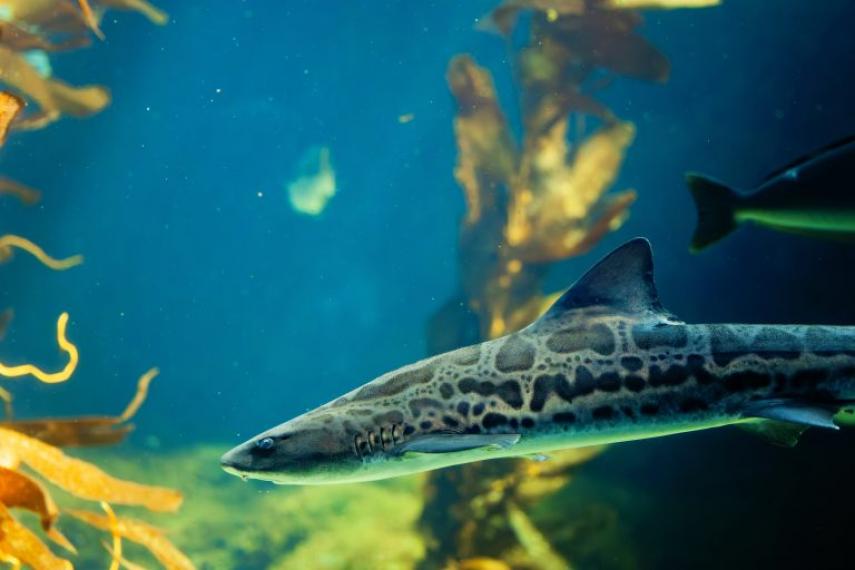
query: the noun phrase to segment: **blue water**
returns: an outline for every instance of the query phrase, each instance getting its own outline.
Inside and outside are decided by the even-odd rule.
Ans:
[[[86,264],[65,273],[52,273],[21,253],[1,270],[0,303],[16,307],[14,326],[0,350],[3,359],[30,359],[52,369],[62,365],[52,337],[57,314],[70,311],[69,337],[81,347],[80,367],[70,383],[47,387],[22,379],[14,386],[19,415],[118,413],[131,395],[136,377],[155,364],[162,370],[139,417],[137,441],[154,434],[166,447],[201,441],[236,442],[328,400],[382,372],[424,356],[426,320],[456,291],[457,227],[465,205],[452,175],[456,154],[451,126],[454,108],[444,77],[450,57],[467,51],[493,72],[506,109],[515,103],[506,45],[496,36],[475,30],[473,24],[496,4],[492,1],[376,2],[188,2],[160,0],[172,21],[162,29],[131,13],[105,20],[106,43],[51,59],[56,75],[74,84],[108,84],[115,100],[106,111],[86,120],[67,119],[44,130],[12,136],[0,159],[2,173],[43,190],[43,204],[26,210],[10,198],[0,201],[3,232],[25,234],[57,257],[83,252]],[[640,196],[625,227],[604,239],[590,255],[555,266],[549,281],[552,290],[566,287],[600,256],[635,234],[650,237],[656,254],[658,284],[665,305],[687,321],[855,323],[855,248],[746,228],[698,257],[686,251],[696,218],[682,178],[685,170],[703,171],[747,190],[772,170],[811,149],[855,132],[852,106],[855,8],[850,0],[752,2],[732,0],[713,9],[647,13],[643,34],[670,58],[673,72],[664,86],[619,77],[600,97],[623,119],[635,122],[638,132],[614,189],[635,188]],[[683,452],[693,461],[739,468],[752,453],[770,463],[750,465],[759,477],[791,477],[816,483],[810,467],[820,460],[836,473],[851,466],[852,435],[814,437],[813,450],[786,457],[724,432],[645,444],[597,464],[602,476],[650,479],[651,493],[676,493],[687,476],[714,485],[696,462],[671,477],[649,466]],[[298,215],[288,205],[285,187],[301,154],[312,145],[330,146],[340,191],[318,219]],[[739,497],[759,508],[759,484],[745,484]],[[409,112],[415,120],[400,125],[398,117]],[[848,490],[842,508],[855,506]]]

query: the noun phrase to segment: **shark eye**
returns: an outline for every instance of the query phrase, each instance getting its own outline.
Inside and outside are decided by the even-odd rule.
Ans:
[[[258,449],[263,450],[269,450],[273,448],[274,444],[274,440],[270,437],[267,437],[257,440],[255,444]]]

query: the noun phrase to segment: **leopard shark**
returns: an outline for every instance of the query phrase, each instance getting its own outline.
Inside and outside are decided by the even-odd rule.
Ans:
[[[518,333],[435,356],[388,373],[324,405],[262,433],[224,454],[220,465],[231,474],[283,484],[322,484],[370,481],[495,458],[544,456],[561,449],[637,440],[737,424],[773,442],[792,446],[807,427],[838,429],[833,416],[855,400],[855,326],[719,324],[686,324],[667,312],[660,303],[653,278],[653,254],[647,239],[635,238],[609,254],[568,289],[543,316]]]

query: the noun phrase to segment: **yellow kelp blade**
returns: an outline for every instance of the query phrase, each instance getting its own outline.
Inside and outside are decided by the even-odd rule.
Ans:
[[[108,520],[110,527],[109,529],[113,539],[112,548],[108,549],[112,558],[109,570],[119,570],[122,558],[122,537],[119,531],[119,522],[114,512],[108,503],[101,501],[101,506],[107,515]]]
[[[24,205],[33,205],[39,202],[41,194],[38,190],[34,189],[10,179],[4,177],[0,177],[0,194],[7,194],[17,197]]]
[[[136,391],[132,399],[121,414],[117,416],[90,416],[67,418],[43,418],[0,422],[0,426],[20,433],[57,447],[84,447],[114,444],[124,440],[134,427],[127,423],[144,403],[151,380],[158,374],[158,368],[152,368],[139,378]],[[11,395],[7,408],[7,417],[11,417]],[[0,399],[3,399],[3,392],[0,388]]]
[[[91,7],[88,0],[78,0],[78,4],[81,10],[84,20],[87,25],[98,38],[102,40],[104,39],[104,35],[100,28],[98,20]]]
[[[169,541],[161,530],[157,528],[137,520],[122,517],[118,517],[118,530],[122,537],[142,545],[149,549],[156,559],[168,570],[194,570],[195,568],[191,561]],[[70,510],[68,514],[92,526],[110,532],[111,524],[109,517],[86,511],[78,510]]]
[[[111,8],[138,12],[142,14],[152,22],[158,25],[165,25],[169,19],[166,13],[144,0],[98,0],[98,4]]]
[[[68,313],[62,313],[58,319],[57,324],[57,341],[60,349],[67,353],[69,357],[68,363],[62,370],[52,373],[47,373],[32,364],[27,364],[10,366],[5,364],[0,363],[0,376],[11,378],[27,375],[32,375],[42,382],[47,383],[57,383],[65,381],[71,376],[76,368],[78,362],[79,356],[76,346],[69,341],[66,336],[66,328],[69,316]]]
[[[45,544],[31,531],[16,521],[4,506],[0,505],[0,553],[13,557],[25,565],[35,570],[72,570],[73,566],[69,561],[55,556]]]
[[[50,482],[80,498],[95,501],[104,501],[112,504],[137,505],[145,507],[153,511],[175,511],[182,502],[181,492],[167,488],[144,485],[114,478],[93,465],[66,455],[60,450],[38,440],[8,429],[0,428],[0,450],[7,449],[19,457],[21,461]]]
[[[0,250],[9,250],[13,247],[21,249],[31,254],[39,261],[50,269],[59,270],[66,270],[83,263],[83,256],[78,254],[64,259],[56,259],[46,254],[43,249],[28,239],[16,235],[8,234],[0,237]]]
[[[45,489],[37,482],[21,472],[0,466],[0,503],[8,508],[22,508],[35,513],[39,516],[43,530],[48,530],[52,525],[58,514],[57,508]]]
[[[21,110],[25,106],[25,102],[19,97],[8,92],[0,91],[0,146],[4,146],[9,128],[12,122],[17,116]]]

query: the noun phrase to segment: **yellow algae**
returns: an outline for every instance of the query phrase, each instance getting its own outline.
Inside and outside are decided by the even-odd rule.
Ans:
[[[104,35],[100,28],[99,23],[90,5],[88,0],[78,0],[78,4],[81,10],[85,22],[90,29],[98,38],[102,40],[104,39]]]
[[[289,200],[293,209],[300,213],[315,216],[319,215],[325,208],[330,199],[336,194],[336,179],[330,156],[330,149],[325,146],[309,148],[303,155],[297,167],[296,178],[287,184],[287,191]]]
[[[122,537],[119,531],[119,522],[113,510],[108,503],[101,501],[100,505],[107,515],[109,526],[109,530],[112,536],[112,548],[108,549],[111,555],[111,561],[110,570],[119,570],[122,558]]]
[[[62,259],[56,259],[46,254],[43,249],[28,239],[16,235],[8,234],[0,237],[0,252],[5,252],[8,258],[12,247],[18,248],[28,252],[44,265],[49,268],[55,270],[66,270],[76,266],[83,262],[83,256],[78,254]]]
[[[151,382],[159,373],[159,368],[152,368],[142,375],[138,381],[137,391],[131,401],[123,412],[117,418],[118,422],[125,422],[131,419],[137,412],[146,399],[148,393],[148,389]]]
[[[4,146],[10,125],[18,115],[25,105],[24,101],[20,97],[8,92],[0,92],[0,146]]]
[[[0,194],[6,194],[15,196],[26,205],[33,205],[39,202],[41,195],[39,191],[5,177],[0,177]]]
[[[73,566],[68,560],[60,558],[53,554],[47,546],[30,530],[16,521],[4,506],[0,504],[0,551],[18,560],[23,564],[37,570],[72,570]]]
[[[66,455],[57,448],[12,430],[0,427],[0,449],[8,449],[19,457],[21,461],[53,484],[80,498],[95,501],[105,501],[112,504],[139,505],[154,511],[175,511],[182,503],[182,495],[177,491],[161,487],[144,485],[112,477],[93,465]]]
[[[124,517],[116,517],[116,524],[115,529],[121,537],[145,546],[160,563],[168,570],[191,570],[195,568],[191,561],[167,539],[162,530],[141,521]],[[109,532],[113,526],[109,517],[86,511],[78,510],[69,510],[68,514],[92,526]]]
[[[28,129],[36,129],[41,128],[55,121],[65,114],[76,117],[85,117],[100,111],[110,103],[110,96],[105,87],[96,86],[73,87],[58,80],[42,76],[23,55],[5,46],[0,46],[0,81],[34,102],[38,106],[38,110],[28,115],[21,116],[15,123],[15,128]]]
[[[8,508],[21,508],[36,513],[39,517],[43,529],[48,530],[52,525],[58,515],[57,507],[46,491],[39,483],[19,471],[4,467],[0,467],[0,504]]]
[[[169,20],[168,15],[145,0],[97,0],[98,4],[106,7],[124,10],[135,11],[141,13],[153,23],[159,25],[165,25]]]
[[[75,345],[68,340],[66,336],[66,328],[68,320],[68,313],[63,312],[59,317],[57,323],[57,341],[60,349],[67,353],[69,358],[68,362],[64,368],[59,371],[51,373],[47,373],[32,364],[27,364],[11,366],[0,363],[0,375],[9,378],[30,375],[35,377],[40,381],[46,383],[57,383],[66,381],[73,373],[77,365],[79,357],[78,351]]]
[[[96,446],[114,444],[122,441],[133,428],[128,422],[143,404],[147,395],[150,382],[159,371],[153,367],[139,378],[136,392],[124,411],[118,416],[84,416],[69,418],[42,418],[11,421],[11,394],[7,410],[7,421],[0,422],[0,427],[10,429],[54,446],[67,447]]]

